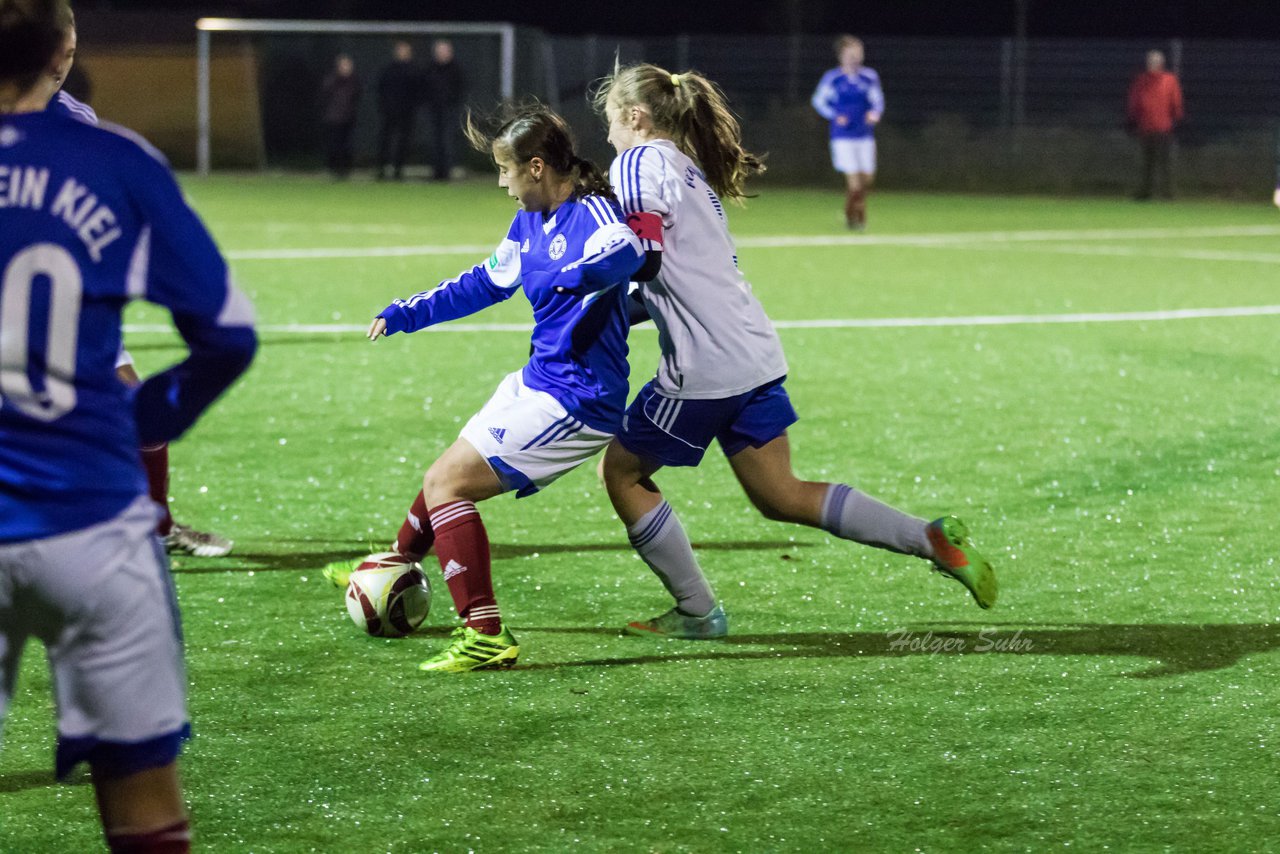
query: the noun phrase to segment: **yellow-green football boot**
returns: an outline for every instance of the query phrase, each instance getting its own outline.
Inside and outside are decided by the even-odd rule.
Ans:
[[[519,653],[518,642],[504,625],[498,635],[486,635],[466,626],[461,626],[452,631],[450,644],[443,651],[419,664],[419,669],[423,671],[460,672],[483,669],[509,668],[515,664]]]

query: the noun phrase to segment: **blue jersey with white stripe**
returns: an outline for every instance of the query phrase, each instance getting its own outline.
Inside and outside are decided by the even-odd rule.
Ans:
[[[95,125],[99,124],[99,120],[94,110],[87,104],[78,100],[61,89],[50,101],[46,108],[46,111],[77,119],[88,124]]]
[[[533,309],[534,325],[530,360],[522,371],[525,385],[556,397],[569,414],[598,431],[616,432],[624,410],[628,388],[626,285],[645,257],[634,233],[626,226],[615,200],[588,195],[569,199],[550,214],[518,211],[506,236],[488,261],[433,289],[393,303],[379,315],[387,321],[387,334],[415,331],[445,321],[460,318],[507,299],[522,288]]]
[[[137,447],[174,438],[246,367],[255,347],[250,305],[229,283],[227,267],[206,230],[185,202],[170,172],[144,142],[125,133],[94,126],[57,110],[0,116],[0,543],[40,539],[96,524],[114,516],[146,489]],[[134,297],[168,306],[192,352],[186,361],[150,379],[132,394],[117,378],[114,367],[121,340],[121,310]]]
[[[864,66],[851,76],[839,67],[826,71],[811,97],[812,107],[830,123],[830,135],[832,139],[864,139],[873,137],[874,127],[866,122],[867,112],[883,113],[885,105],[883,92],[877,72]]]

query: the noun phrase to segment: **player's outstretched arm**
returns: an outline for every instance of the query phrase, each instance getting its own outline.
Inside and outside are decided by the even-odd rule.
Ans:
[[[384,321],[382,334],[388,336],[401,332],[414,332],[439,323],[464,317],[510,298],[521,285],[520,258],[520,245],[508,237],[499,246],[488,261],[428,291],[424,291],[404,300],[396,299],[376,316]],[[369,332],[371,339],[375,337],[371,326]]]
[[[379,337],[383,337],[387,334],[386,331],[387,326],[386,321],[383,317],[379,316],[374,318],[366,334],[369,340],[376,341]]]

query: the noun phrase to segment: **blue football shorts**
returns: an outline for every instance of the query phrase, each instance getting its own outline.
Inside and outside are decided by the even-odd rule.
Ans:
[[[617,439],[630,453],[668,466],[697,467],[713,439],[718,441],[726,457],[731,457],[748,447],[759,448],[781,435],[799,419],[783,386],[785,376],[740,395],[717,399],[676,399],[659,394],[651,381],[642,388],[627,410]]]

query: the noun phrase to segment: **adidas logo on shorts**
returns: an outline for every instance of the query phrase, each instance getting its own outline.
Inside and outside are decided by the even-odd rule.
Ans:
[[[498,428],[490,427],[488,430],[498,443],[502,444],[506,432],[505,428]]]
[[[456,560],[450,559],[443,570],[443,579],[447,581],[458,574],[465,571],[467,567],[458,563]]]

